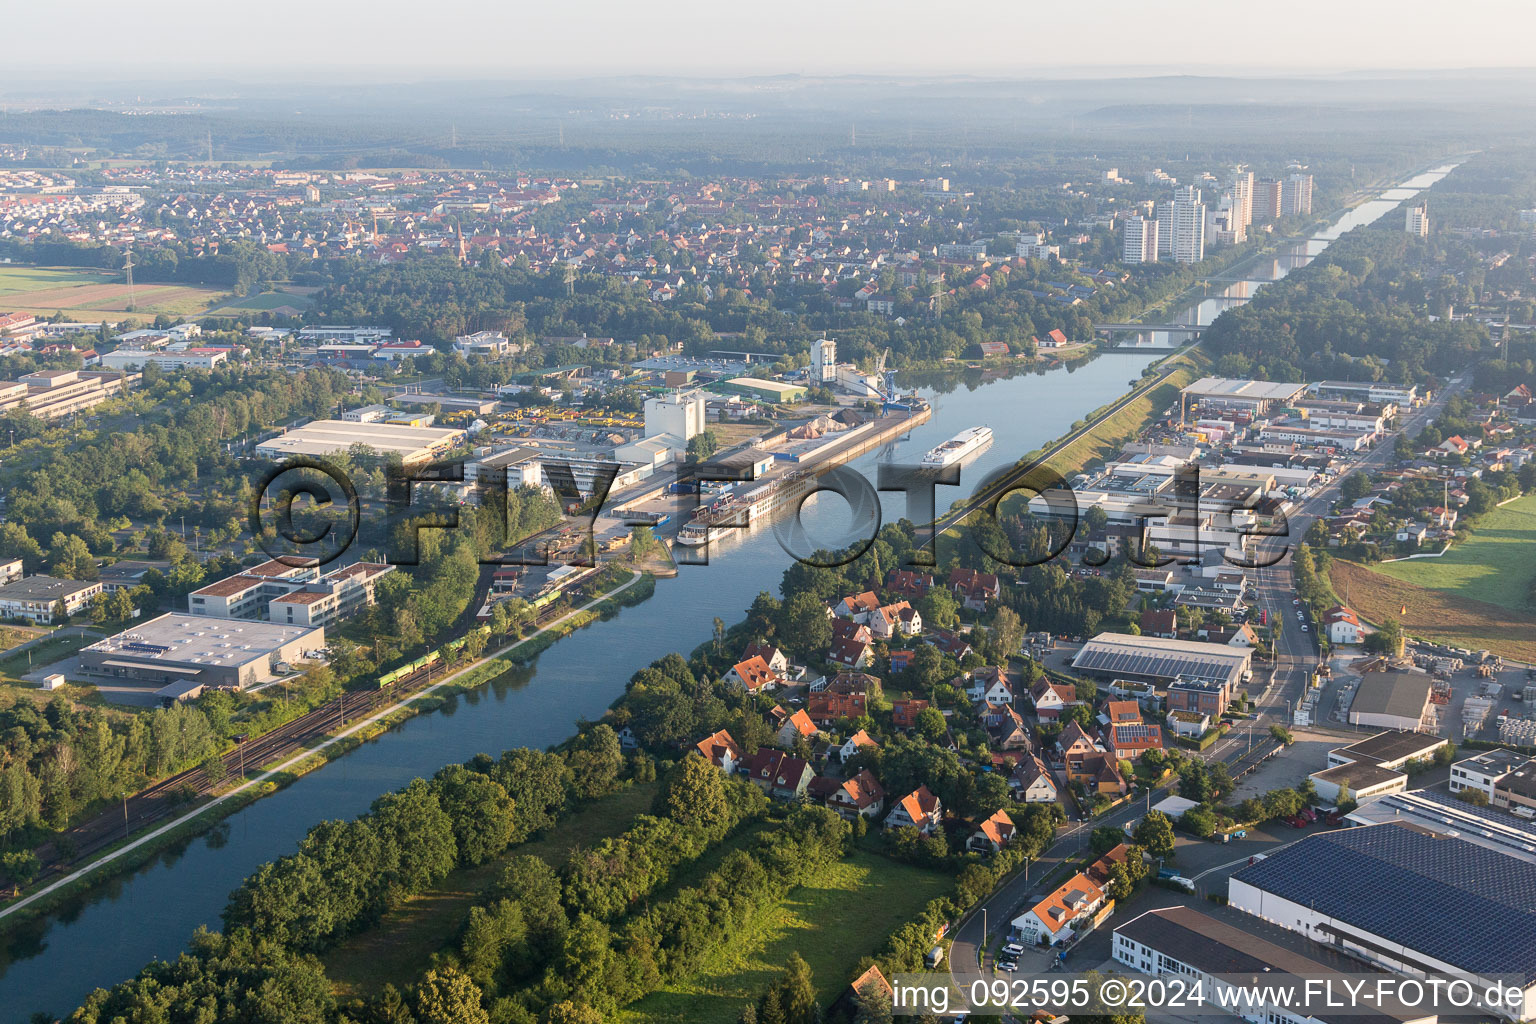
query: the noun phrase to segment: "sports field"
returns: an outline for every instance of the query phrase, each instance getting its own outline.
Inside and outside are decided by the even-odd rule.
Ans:
[[[1475,532],[1456,543],[1443,556],[1373,564],[1372,571],[1414,585],[1448,593],[1471,600],[1492,603],[1512,610],[1527,606],[1530,585],[1536,577],[1536,493],[1524,496],[1484,516]]]
[[[137,283],[132,291],[133,309],[129,309],[129,290],[121,274],[81,268],[0,265],[0,309],[44,315],[60,312],[83,319],[94,319],[104,314],[131,312],[140,315],[192,316],[201,313],[228,293],[213,287]]]

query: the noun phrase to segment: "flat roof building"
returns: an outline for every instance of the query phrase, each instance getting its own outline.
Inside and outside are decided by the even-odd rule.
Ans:
[[[0,618],[22,618],[37,624],[47,625],[55,622],[58,608],[61,602],[67,615],[74,615],[83,609],[103,588],[99,582],[59,579],[45,575],[34,575],[0,587]]]
[[[1211,377],[1204,377],[1185,387],[1181,393],[1186,399],[1192,399],[1203,405],[1218,408],[1245,409],[1261,412],[1278,403],[1286,403],[1307,389],[1305,384]]]
[[[782,404],[796,402],[806,397],[808,389],[804,386],[752,377],[739,377],[710,386],[712,390],[741,394],[767,401]]]
[[[255,448],[258,454],[273,458],[297,455],[320,457],[348,452],[355,446],[364,446],[380,456],[396,455],[406,464],[428,461],[441,456],[463,442],[467,435],[464,430],[409,426],[375,422],[359,423],[336,420],[316,420],[261,443]]]
[[[170,612],[82,649],[79,656],[79,671],[85,678],[139,683],[159,687],[181,684],[215,687],[244,688],[278,677],[278,664],[297,662],[325,644],[324,628],[240,620],[227,620]]]
[[[1536,1017],[1536,865],[1452,836],[1398,821],[1310,835],[1235,873],[1229,881],[1228,905],[1400,974],[1452,974],[1484,986],[1495,976],[1515,976],[1524,994],[1523,1006],[1507,1011],[1514,1020]]]
[[[1219,1002],[1216,989],[1231,986],[1224,976],[1287,976],[1319,978],[1359,974],[1359,966],[1327,949],[1274,932],[1274,941],[1189,907],[1176,906],[1147,911],[1114,929],[1112,955],[1115,961],[1135,971],[1155,976],[1170,975],[1199,980],[1214,1005]],[[1430,1011],[1414,1015],[1391,1014],[1365,1005],[1337,1007],[1337,1014],[1311,1007],[1301,1009],[1286,1005],[1243,1006],[1241,1016],[1268,1024],[1332,1024],[1365,1024],[1412,1021],[1429,1024],[1438,1018]]]
[[[1124,678],[1167,684],[1177,679],[1214,681],[1234,688],[1251,675],[1252,649],[1208,643],[1106,632],[1099,634],[1088,641],[1072,660],[1074,669],[1103,678]]]

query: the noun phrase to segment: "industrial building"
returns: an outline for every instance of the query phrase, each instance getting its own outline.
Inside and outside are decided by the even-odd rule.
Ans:
[[[1096,635],[1085,644],[1072,661],[1074,669],[1094,677],[1108,679],[1127,679],[1167,686],[1176,680],[1216,682],[1233,689],[1251,676],[1252,649],[1200,642],[1107,632]]]
[[[1310,776],[1320,799],[1332,803],[1351,799],[1361,805],[1384,795],[1402,792],[1408,788],[1409,777],[1406,770],[1411,763],[1430,761],[1440,749],[1449,746],[1448,740],[1432,734],[1408,731],[1386,731],[1345,747],[1329,751],[1327,768]]]
[[[543,486],[542,463],[538,449],[523,447],[514,447],[497,452],[484,454],[465,463],[465,483],[474,485],[487,481],[496,474],[504,471],[507,487],[513,489],[522,486]]]
[[[296,663],[325,645],[325,628],[250,621],[218,620],[195,615],[170,612],[82,649],[79,656],[79,671],[84,678],[178,688],[175,696],[186,696],[198,687],[245,688],[280,676],[279,665]]]
[[[1198,982],[1210,1005],[1219,1004],[1218,989],[1231,989],[1230,976],[1326,978],[1361,973],[1357,965],[1312,943],[1288,943],[1307,951],[1280,945],[1288,937],[1277,933],[1274,941],[1189,907],[1176,906],[1147,911],[1114,929],[1112,959],[1133,971],[1156,976],[1172,975],[1190,983]],[[1428,1011],[1415,1016],[1391,1014],[1364,1006],[1339,1007],[1336,1016],[1323,1009],[1274,1004],[1243,1006],[1232,992],[1233,1013],[1256,1024],[1404,1024],[1434,1024],[1438,1016]]]
[[[1398,821],[1384,823],[1310,835],[1231,875],[1228,892],[1229,905],[1367,962],[1407,975],[1450,974],[1485,988],[1493,979],[1514,976],[1524,993],[1523,1006],[1507,1011],[1512,1020],[1536,1017],[1536,864],[1502,854],[1457,836]]]
[[[426,462],[444,455],[464,442],[466,434],[464,430],[409,426],[381,423],[357,423],[340,420],[316,420],[261,443],[255,449],[257,454],[276,459],[296,455],[319,457],[349,452],[359,445],[380,456],[397,455],[403,464]]]
[[[1349,723],[1363,727],[1416,732],[1430,720],[1430,702],[1432,682],[1427,674],[1403,671],[1367,672],[1361,679],[1349,710]]]
[[[1213,408],[1249,411],[1256,415],[1265,413],[1274,405],[1287,403],[1306,390],[1306,384],[1280,383],[1266,381],[1204,377],[1183,388],[1180,396],[1198,405]]]
[[[738,394],[778,404],[787,404],[802,400],[806,397],[808,389],[803,386],[753,377],[738,377],[711,386],[713,390]]]
[[[1347,815],[1346,820],[1352,825],[1371,825],[1394,821],[1408,823],[1442,834],[1456,836],[1508,856],[1536,865],[1536,822],[1529,817],[1516,815],[1505,809],[1476,805],[1448,794],[1436,787],[1390,794],[1361,805]]]

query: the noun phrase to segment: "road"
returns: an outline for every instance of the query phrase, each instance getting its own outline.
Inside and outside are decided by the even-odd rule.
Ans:
[[[1296,593],[1290,555],[1317,518],[1329,512],[1343,480],[1353,473],[1383,468],[1391,460],[1394,444],[1384,441],[1345,468],[1323,488],[1305,500],[1288,520],[1285,535],[1266,539],[1260,544],[1256,563],[1275,563],[1255,570],[1258,605],[1284,620],[1275,649],[1271,674],[1255,700],[1255,716],[1204,753],[1207,760],[1221,760],[1236,774],[1249,766],[1250,751],[1270,750],[1269,724],[1289,722],[1289,712],[1303,692],[1319,658],[1314,633],[1295,628]],[[1090,822],[1064,826],[1053,844],[1023,872],[1007,880],[954,930],[949,964],[952,980],[963,989],[972,981],[987,976],[979,967],[981,948],[991,949],[1001,940],[1018,911],[1044,897],[1049,891],[1038,884],[1061,862],[1081,855],[1094,828],[1108,826],[1120,827],[1143,814],[1152,801],[1149,795]],[[1466,388],[1463,379],[1453,380],[1431,403],[1403,417],[1397,432],[1413,438],[1440,413],[1451,396]]]

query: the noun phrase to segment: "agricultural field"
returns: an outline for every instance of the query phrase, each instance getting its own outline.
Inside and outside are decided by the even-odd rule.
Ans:
[[[822,1006],[830,1005],[846,986],[860,960],[875,953],[888,935],[917,915],[924,905],[954,888],[952,875],[895,862],[868,851],[858,851],[824,871],[815,882],[796,888],[779,906],[761,914],[750,933],[716,953],[690,981],[654,992],[622,1012],[619,1019],[627,1024],[734,1024],[742,1007],[778,979],[791,952],[798,952],[811,966]]]
[[[133,288],[133,310],[129,310],[129,291],[120,274],[80,268],[44,267],[0,265],[0,309],[52,316],[56,312],[81,319],[95,319],[104,314],[134,314],[140,316],[191,316],[203,313],[211,303],[223,298],[226,292],[213,287],[139,283]]]
[[[223,303],[212,307],[208,311],[211,315],[238,316],[277,311],[288,311],[303,312],[312,308],[313,301],[305,295],[288,291],[273,291],[242,297],[234,297]]]
[[[1476,531],[1456,544],[1442,556],[1374,564],[1371,571],[1410,584],[1514,609],[1527,606],[1532,581],[1536,579],[1536,494],[1529,494],[1485,515]]]
[[[1451,590],[1440,590],[1408,583],[1379,571],[1380,566],[1369,567],[1336,559],[1328,570],[1332,587],[1365,621],[1378,623],[1387,618],[1397,618],[1409,635],[1431,639],[1474,650],[1486,649],[1518,661],[1536,662],[1536,614],[1519,611],[1519,607],[1469,599]]]

